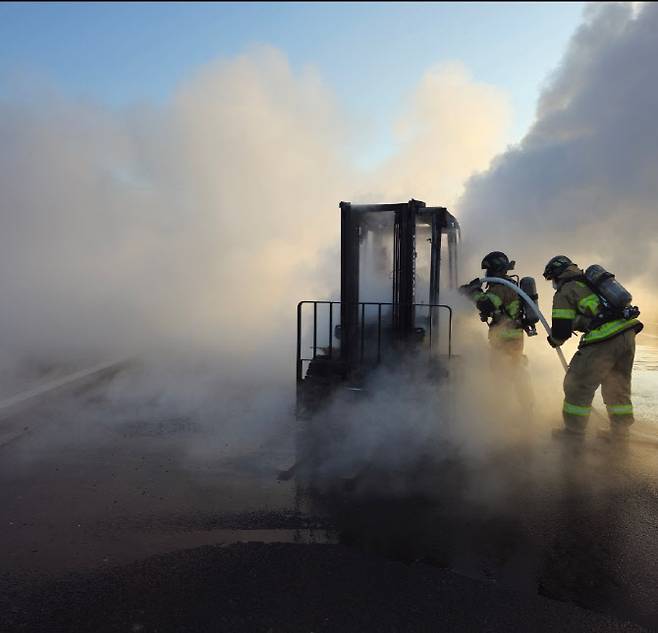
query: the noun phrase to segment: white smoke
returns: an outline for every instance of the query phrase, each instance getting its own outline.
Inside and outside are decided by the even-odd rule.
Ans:
[[[284,57],[275,51],[267,50],[207,68],[180,88],[172,102],[160,111],[146,107],[115,113],[98,106],[51,98],[23,104],[2,103],[0,166],[1,211],[4,229],[0,238],[0,259],[5,308],[0,319],[3,340],[13,348],[65,353],[75,349],[127,350],[159,337],[228,348],[239,342],[256,346],[271,336],[270,327],[290,306],[285,304],[288,280],[294,276],[302,294],[315,282],[302,271],[312,269],[319,237],[334,240],[337,228],[332,216],[336,191],[341,189],[341,164],[335,154],[342,131],[329,94],[313,73],[294,77]]]
[[[371,187],[381,192],[387,200],[406,200],[413,197],[435,204],[451,207],[462,192],[464,183],[472,173],[485,169],[494,155],[503,149],[511,117],[510,105],[505,94],[494,86],[475,81],[461,63],[449,63],[430,68],[421,79],[418,88],[410,97],[401,116],[395,122],[394,129],[397,142],[397,152],[377,170],[372,179]]]
[[[229,358],[232,366],[248,358],[277,369],[294,350],[294,306],[300,298],[325,297],[338,286],[338,203],[372,190],[374,200],[393,191],[405,196],[438,195],[446,160],[452,164],[445,188],[454,196],[455,182],[486,162],[495,150],[490,139],[469,144],[469,153],[458,153],[462,138],[473,139],[472,120],[478,119],[483,130],[494,130],[505,115],[503,102],[495,90],[473,83],[462,70],[434,71],[422,80],[404,120],[412,130],[397,160],[377,174],[359,174],[346,150],[354,126],[315,70],[293,71],[281,51],[262,47],[236,58],[220,60],[201,69],[179,86],[171,100],[162,107],[141,104],[118,110],[75,100],[50,88],[14,96],[8,89],[0,106],[0,286],[3,290],[0,336],[5,367],[28,357],[58,363],[68,359],[130,355],[152,350],[205,350],[209,356]],[[410,174],[424,173],[423,185],[411,186]],[[427,201],[445,205],[445,198]],[[424,151],[431,138],[432,154]]]
[[[6,92],[0,105],[0,217],[0,275],[4,307],[0,314],[3,365],[12,367],[27,357],[58,363],[77,356],[112,357],[154,350],[204,356],[191,383],[177,380],[168,360],[160,374],[168,389],[152,387],[167,408],[176,399],[190,406],[206,397],[217,400],[228,383],[254,391],[260,384],[293,384],[294,307],[298,299],[327,296],[338,287],[338,200],[385,201],[424,198],[431,204],[452,204],[469,174],[487,168],[493,155],[500,150],[509,116],[504,94],[475,81],[460,66],[434,67],[420,80],[396,126],[400,151],[374,171],[362,173],[349,158],[354,126],[315,71],[293,72],[282,52],[263,47],[234,59],[217,61],[188,78],[163,107],[141,105],[119,110],[74,100],[51,90],[20,100]],[[562,251],[581,263],[596,260],[612,268],[624,282],[635,283],[654,271],[658,159],[654,121],[658,92],[654,64],[658,9],[651,4],[638,11],[622,4],[592,7],[539,101],[537,121],[521,144],[500,155],[485,173],[472,178],[457,210],[474,253],[508,249],[524,274],[538,274],[547,258]],[[200,378],[207,367],[221,368],[210,378]]]

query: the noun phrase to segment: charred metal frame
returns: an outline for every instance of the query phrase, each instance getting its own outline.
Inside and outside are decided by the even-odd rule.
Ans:
[[[335,358],[333,341],[334,335],[334,322],[333,318],[334,306],[339,305],[342,313],[343,303],[336,301],[323,301],[305,300],[299,302],[297,306],[297,341],[296,378],[298,383],[303,380],[303,372],[304,362],[309,363],[319,358],[330,362]],[[358,353],[352,362],[360,364],[364,363],[366,347],[366,324],[367,308],[373,306],[377,308],[376,343],[376,352],[374,365],[382,363],[383,321],[382,307],[394,307],[393,302],[361,302],[356,304],[358,321],[356,325],[356,333],[358,337]],[[306,358],[302,354],[303,309],[305,305],[313,305],[312,356]],[[406,307],[415,315],[418,309],[426,309],[431,313],[439,308],[448,311],[448,337],[447,354],[450,359],[452,355],[452,324],[453,312],[450,306],[443,304],[412,304]],[[326,345],[319,343],[318,322],[318,306],[326,307],[328,327]],[[431,317],[429,322],[427,351],[431,358],[435,349],[433,345],[434,338]]]
[[[459,226],[455,218],[443,207],[427,207],[423,201],[412,200],[397,204],[358,205],[341,201],[341,301],[301,301],[297,307],[297,348],[296,353],[297,419],[310,419],[339,384],[361,385],[370,368],[390,362],[396,363],[407,353],[417,358],[425,354],[431,371],[441,375],[444,369],[438,359],[452,356],[452,308],[440,302],[442,247],[443,235],[447,234],[447,278],[442,284],[451,288],[457,287],[457,249],[459,238]],[[361,247],[365,244],[366,230],[373,233],[373,246],[383,245],[383,237],[387,240],[391,280],[390,295],[374,301],[360,301],[360,263]],[[429,279],[429,293],[419,301],[416,295],[416,235],[418,226],[430,228]],[[439,334],[439,314],[448,313],[447,347]],[[312,354],[302,352],[302,345],[310,343]],[[307,322],[312,305],[312,330]]]
[[[403,338],[411,335],[415,329],[415,317],[416,293],[415,283],[416,277],[416,226],[423,224],[431,227],[430,282],[428,305],[438,305],[440,284],[442,235],[447,233],[448,259],[448,287],[456,289],[458,276],[457,265],[457,253],[459,226],[456,219],[443,207],[427,207],[424,202],[413,199],[406,203],[362,205],[340,202],[341,216],[341,359],[349,368],[354,364],[359,352],[359,287],[360,241],[362,232],[371,214],[390,212],[394,213],[393,236],[393,280],[391,302],[380,305],[391,305],[393,314],[393,329],[398,337]],[[429,317],[430,325],[438,323],[438,311],[431,308]]]

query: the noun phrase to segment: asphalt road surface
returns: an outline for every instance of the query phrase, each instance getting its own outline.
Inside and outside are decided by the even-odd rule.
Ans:
[[[0,448],[0,554],[1,560],[0,631],[9,631],[262,632],[325,631],[623,631],[658,630],[658,448],[636,444],[621,450],[593,437],[581,449],[545,438],[504,446],[472,462],[450,453],[421,459],[409,469],[392,471],[368,465],[328,478],[308,461],[286,482],[276,476],[298,459],[294,429],[267,444],[190,454],[189,446],[208,444],[203,430],[188,418],[149,418],[123,410],[107,415],[107,403],[93,391],[55,397],[14,416],[9,424],[26,432]]]

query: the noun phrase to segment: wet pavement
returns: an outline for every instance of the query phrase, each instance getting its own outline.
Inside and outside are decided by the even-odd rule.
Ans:
[[[658,417],[656,413],[658,409],[658,336],[648,340],[653,341],[653,345],[642,344],[637,346],[633,377],[633,400],[636,413],[638,419],[656,427],[658,433]]]
[[[591,435],[583,447],[552,441],[547,427],[530,442],[522,437],[472,460],[448,451],[430,451],[410,467],[394,470],[368,466],[321,477],[307,462],[288,482],[276,477],[297,459],[294,429],[262,444],[216,446],[206,437],[207,429],[184,417],[146,419],[128,415],[94,419],[95,394],[75,394],[22,413],[11,422],[30,432],[1,449],[0,534],[2,631],[302,631],[558,630],[591,631],[658,629],[658,447],[639,445],[617,448]],[[635,392],[645,431],[650,432],[658,352],[639,349]],[[212,450],[189,450],[210,443]]]
[[[55,583],[32,584],[28,590],[16,585],[6,586],[0,606],[5,618],[5,631],[83,632],[152,632],[308,633],[315,631],[349,633],[371,631],[381,633],[413,632],[422,633],[469,631],[487,632],[500,631],[571,631],[598,633],[639,633],[641,627],[536,596],[522,596],[491,583],[483,583],[427,565],[408,565],[338,545],[311,545],[247,543],[226,547],[212,546],[171,553],[110,570],[66,577]]]

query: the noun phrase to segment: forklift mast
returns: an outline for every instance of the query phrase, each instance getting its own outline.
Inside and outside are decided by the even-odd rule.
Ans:
[[[358,354],[360,291],[360,255],[366,232],[392,234],[392,282],[389,297],[378,297],[379,302],[388,302],[392,309],[392,331],[397,338],[407,338],[416,332],[416,266],[417,256],[416,245],[417,227],[426,227],[430,229],[429,285],[426,298],[418,297],[422,304],[438,305],[440,294],[441,257],[442,235],[447,235],[449,288],[457,288],[457,245],[459,226],[455,218],[443,207],[427,207],[424,202],[413,199],[406,203],[388,204],[356,205],[349,202],[341,202],[341,343],[340,352],[342,360],[349,366],[353,365]],[[436,319],[435,310],[430,309],[430,318]]]
[[[441,340],[446,333],[445,323],[438,315],[447,313],[447,356],[451,357],[452,310],[449,305],[440,303],[441,288],[457,288],[459,223],[444,207],[428,207],[424,202],[413,199],[405,203],[383,204],[355,204],[341,201],[341,283],[340,300],[308,300],[299,302],[297,309],[297,351],[296,368],[298,391],[298,411],[320,401],[339,383],[355,383],[364,378],[370,368],[381,363],[399,361],[400,354],[425,350],[433,362],[440,357]],[[311,348],[312,354],[308,356],[302,351]],[[312,308],[312,325],[307,321]]]

